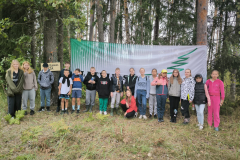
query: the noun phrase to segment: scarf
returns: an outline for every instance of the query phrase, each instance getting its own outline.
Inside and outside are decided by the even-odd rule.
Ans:
[[[62,82],[64,84],[67,79],[67,85],[69,88],[70,84],[70,81],[68,76],[67,78],[64,74]]]

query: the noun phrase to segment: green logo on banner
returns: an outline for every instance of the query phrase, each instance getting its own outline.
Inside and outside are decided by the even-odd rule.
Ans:
[[[174,69],[172,70],[177,69],[180,71],[183,71],[185,69],[183,68],[177,68],[184,65],[188,63],[186,62],[184,62],[190,58],[188,57],[184,57],[192,53],[197,50],[197,48],[195,49],[192,51],[177,58],[180,60],[173,62],[171,63],[173,64],[177,64],[174,66],[169,67],[166,69]],[[171,72],[167,74],[172,74],[172,72]]]

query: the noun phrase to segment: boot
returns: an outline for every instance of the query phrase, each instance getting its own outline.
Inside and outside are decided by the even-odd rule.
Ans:
[[[90,112],[92,112],[93,105],[90,105],[89,113]]]
[[[110,115],[113,116],[113,114],[114,108],[111,108],[111,112]]]
[[[89,110],[89,105],[86,105],[86,110],[84,110],[84,112],[88,112]]]
[[[115,108],[116,115],[119,115],[119,109],[117,108]]]
[[[59,113],[60,109],[60,106],[57,106],[56,112]]]
[[[176,117],[173,118],[173,123],[176,123]]]

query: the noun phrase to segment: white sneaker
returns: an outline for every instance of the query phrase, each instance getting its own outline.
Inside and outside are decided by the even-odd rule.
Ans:
[[[200,123],[199,123],[195,126],[198,127],[200,126]]]
[[[203,125],[199,125],[199,130],[202,130],[203,129]]]
[[[146,115],[143,115],[143,119],[146,120],[147,120],[147,119]]]
[[[138,112],[135,112],[135,113],[134,117],[137,118]]]
[[[140,114],[139,119],[142,119],[144,117],[141,115]]]
[[[100,114],[102,114],[102,111],[100,111]]]
[[[104,115],[107,115],[107,111],[104,111]]]

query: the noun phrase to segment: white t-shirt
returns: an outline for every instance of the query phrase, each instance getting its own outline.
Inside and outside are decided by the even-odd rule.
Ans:
[[[63,82],[62,84],[63,77],[62,77],[59,79],[59,83],[62,83],[61,89],[60,94],[68,94],[68,93],[70,90],[70,85],[68,88],[67,83],[67,79],[64,84]],[[73,83],[72,79],[70,78],[69,77],[70,83],[71,86]]]

